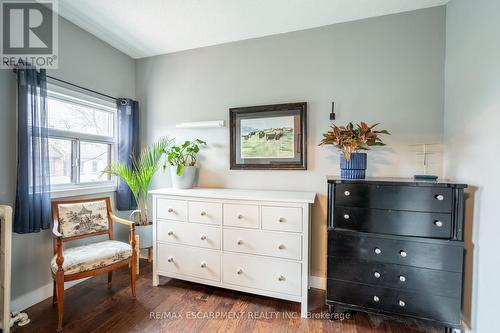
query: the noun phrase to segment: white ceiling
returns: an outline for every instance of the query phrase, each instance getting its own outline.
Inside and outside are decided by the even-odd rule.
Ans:
[[[132,57],[139,58],[229,42],[299,30],[343,22],[447,4],[448,0],[84,0],[59,0],[59,9],[60,15]]]

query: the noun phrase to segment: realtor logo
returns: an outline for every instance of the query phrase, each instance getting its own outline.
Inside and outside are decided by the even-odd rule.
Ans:
[[[13,68],[17,66],[32,65],[38,68],[57,68],[58,62],[57,52],[58,50],[58,39],[57,30],[58,26],[57,5],[57,0],[46,0],[42,1],[24,0],[0,0],[1,8],[1,22],[0,26],[1,30],[1,68]]]

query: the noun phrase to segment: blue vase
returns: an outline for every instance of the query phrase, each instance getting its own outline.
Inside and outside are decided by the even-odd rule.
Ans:
[[[346,179],[365,179],[365,175],[367,166],[367,153],[350,153],[350,160],[346,160],[343,153],[340,153],[340,160],[341,178]]]

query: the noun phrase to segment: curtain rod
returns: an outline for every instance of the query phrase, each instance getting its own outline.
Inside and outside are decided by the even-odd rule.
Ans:
[[[57,78],[52,76],[47,75],[47,77],[56,81],[62,82],[62,83],[70,85],[74,87],[75,87],[103,96],[116,101],[119,99],[112,96],[102,93],[98,92],[94,90],[77,85],[63,80]]]

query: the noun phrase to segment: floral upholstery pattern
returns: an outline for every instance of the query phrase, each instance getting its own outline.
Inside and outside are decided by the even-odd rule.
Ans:
[[[123,242],[112,240],[109,240],[66,249],[63,252],[64,261],[63,264],[64,275],[68,275],[92,270],[107,266],[126,259],[130,258],[132,254],[132,249],[131,245]],[[51,268],[54,274],[58,269],[56,261],[57,255],[51,259]]]
[[[106,202],[105,200],[86,202],[79,203],[58,204],[59,224],[59,231],[63,236],[64,238],[97,232],[100,231],[107,230],[109,222],[108,217]]]

